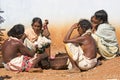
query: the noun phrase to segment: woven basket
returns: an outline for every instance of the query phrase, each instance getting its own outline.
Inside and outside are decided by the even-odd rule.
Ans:
[[[55,58],[56,59],[50,59],[50,65],[52,69],[59,70],[67,69],[67,65],[68,67],[67,62],[68,58],[67,54],[63,53],[60,53],[56,55]]]

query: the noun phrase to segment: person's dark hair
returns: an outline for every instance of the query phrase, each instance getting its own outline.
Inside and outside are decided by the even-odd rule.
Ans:
[[[37,22],[41,25],[39,26],[42,26],[42,22],[41,18],[37,17],[35,17],[34,19],[33,17],[32,24],[31,23],[32,27],[34,23]]]
[[[19,35],[24,34],[24,25],[20,24],[17,24],[12,27],[14,28],[12,28],[8,31],[7,35],[10,36],[18,38]]]
[[[49,24],[49,22],[46,18],[45,22],[48,22],[45,24]]]
[[[81,28],[86,31],[86,30],[91,29],[92,29],[92,25],[91,24],[88,20],[84,19],[83,19],[79,21],[78,24],[78,26],[79,24]]]
[[[97,20],[102,21],[102,23],[108,23],[108,15],[106,11],[104,10],[100,10],[96,12],[95,12],[94,16],[95,16]]]

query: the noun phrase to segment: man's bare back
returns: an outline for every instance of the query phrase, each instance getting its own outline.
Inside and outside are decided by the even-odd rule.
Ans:
[[[84,40],[80,41],[82,49],[83,49],[84,54],[82,54],[88,58],[92,59],[96,57],[96,45],[94,40],[91,35],[92,34],[87,34],[83,36],[79,36]]]
[[[2,47],[2,51],[3,59],[4,63],[6,63],[13,59],[14,58],[18,56],[20,55],[18,54],[26,54],[24,52],[24,48],[25,48],[23,44],[23,43],[18,40],[10,38],[8,39],[3,43]]]
[[[42,54],[38,54],[34,52],[28,51],[30,50],[26,47],[24,45],[21,40],[22,37],[24,33],[24,25],[20,24],[16,24],[18,25],[14,25],[13,28],[10,29],[7,34],[8,35],[8,39],[4,41],[4,43],[2,45],[2,50],[3,64],[6,69],[12,71],[29,71],[33,70],[31,71],[36,71],[36,69],[31,69],[36,67],[35,66],[39,63],[38,62],[41,60],[47,57],[47,54],[43,53]],[[40,70],[41,72],[41,69],[37,69],[37,71]]]

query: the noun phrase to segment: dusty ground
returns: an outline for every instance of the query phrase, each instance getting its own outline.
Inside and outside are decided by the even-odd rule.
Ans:
[[[103,64],[99,66],[98,66],[95,68],[85,72],[75,73],[69,73],[68,70],[44,70],[43,73],[33,73],[23,72],[19,73],[8,71],[4,70],[6,69],[0,68],[0,74],[1,78],[0,80],[120,80],[120,57],[116,57],[116,58],[106,61],[103,61]]]
[[[68,70],[50,70],[52,69],[47,70],[43,70],[43,72],[41,73],[33,73],[23,72],[19,73],[8,71],[7,72],[4,68],[0,68],[0,80],[120,80],[120,57],[116,57],[116,58],[110,60],[104,61],[102,61],[103,64],[99,66],[98,66],[95,68],[85,72],[75,73],[69,73]],[[53,29],[50,31],[54,33],[51,33],[51,37],[53,42],[52,45],[51,50],[52,55],[56,54],[58,52],[64,52],[65,50],[64,51],[64,46],[62,42],[64,34],[64,32],[65,34],[67,29]],[[120,45],[120,34],[119,32],[120,28],[117,28],[116,31],[117,31],[117,35],[119,43]],[[55,33],[57,32],[57,34],[53,34]],[[59,44],[60,43],[62,44]]]

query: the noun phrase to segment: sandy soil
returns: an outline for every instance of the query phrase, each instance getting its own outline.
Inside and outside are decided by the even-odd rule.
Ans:
[[[0,70],[0,74],[1,78],[0,80],[120,80],[120,57],[116,57],[116,58],[110,60],[104,61],[103,60],[103,64],[99,66],[98,66],[95,68],[85,72],[75,73],[69,73],[68,70],[50,70],[52,69],[47,70],[43,70],[43,72],[41,73],[33,73],[23,72],[19,73],[8,71],[4,70],[6,69],[1,68]]]
[[[116,57],[116,58],[109,60],[106,61],[102,61],[103,64],[99,66],[95,67],[95,68],[85,72],[75,73],[69,73],[68,70],[53,70],[51,69],[47,70],[43,70],[43,72],[41,73],[35,73],[21,72],[19,73],[15,72],[7,71],[3,68],[0,68],[0,80],[120,80],[120,57]],[[59,52],[65,52],[63,43],[62,42],[63,38],[66,33],[66,30],[69,30],[67,29],[50,29],[51,35],[52,42],[53,42],[51,46],[51,51],[52,55],[53,55]],[[120,28],[118,28],[116,30],[117,32],[117,36],[119,44],[120,44],[120,32],[119,34]],[[6,38],[6,35],[3,37]],[[55,34],[56,33],[58,34]]]

